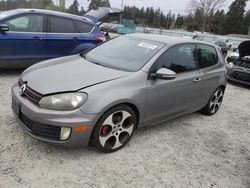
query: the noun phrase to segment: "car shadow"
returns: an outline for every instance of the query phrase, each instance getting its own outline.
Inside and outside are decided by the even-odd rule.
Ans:
[[[21,74],[25,69],[0,69],[0,76],[17,76]]]
[[[137,143],[140,140],[144,140],[145,138],[149,136],[158,135],[164,131],[169,132],[175,132],[181,129],[182,130],[187,132],[188,127],[192,124],[188,123],[183,123],[185,122],[189,122],[191,119],[196,118],[201,118],[202,114],[200,112],[196,112],[194,113],[185,115],[169,120],[164,121],[161,123],[156,124],[152,124],[152,126],[143,127],[136,130],[131,140],[128,144],[129,145],[133,145],[133,140],[136,140]],[[40,152],[44,152],[48,154],[48,150],[50,151],[51,155],[61,155],[61,154],[70,158],[76,158],[74,159],[80,158],[80,156],[90,157],[102,155],[103,153],[94,148],[90,146],[85,147],[81,146],[77,147],[67,147],[58,145],[54,145],[50,143],[43,142],[35,140],[36,139],[31,138],[30,142],[35,142],[36,144],[34,145],[39,145],[40,148],[47,148],[43,150],[40,150]],[[122,150],[126,149],[126,145]],[[26,136],[26,133],[24,133],[24,136]],[[179,122],[184,122],[180,124],[179,123]]]

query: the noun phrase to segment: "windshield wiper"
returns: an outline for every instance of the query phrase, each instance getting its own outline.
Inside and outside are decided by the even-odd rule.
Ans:
[[[86,54],[84,53],[80,53],[80,56],[86,60]]]
[[[100,66],[106,67],[108,67],[100,63],[88,60],[86,60],[92,63]]]

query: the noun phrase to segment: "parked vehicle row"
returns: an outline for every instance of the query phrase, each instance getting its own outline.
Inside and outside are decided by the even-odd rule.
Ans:
[[[237,49],[233,49],[233,52],[229,54],[228,53],[227,59],[228,64],[229,62],[233,62],[239,59],[239,54],[238,47]]]
[[[113,152],[119,150],[127,144],[136,129],[158,123],[168,119],[201,110],[204,114],[211,115],[215,114],[221,106],[226,85],[226,70],[223,56],[217,46],[204,42],[152,34],[148,40],[148,34],[133,34],[113,39],[96,47],[85,53],[46,61],[32,66],[22,73],[19,82],[12,87],[12,108],[23,129],[34,138],[51,143],[67,146],[86,145],[90,144],[103,152]]]
[[[230,64],[229,66],[230,68],[228,72],[228,80],[247,85],[250,85],[250,41],[245,41],[241,43],[238,48],[239,54],[237,59],[228,63]]]
[[[231,47],[227,46],[227,44],[225,42],[221,41],[216,41],[215,44],[219,46],[221,49],[223,56],[226,57],[230,48]]]
[[[102,8],[88,12],[84,17],[54,11],[31,9],[18,9],[0,13],[0,67],[26,67],[36,62],[48,59],[64,56],[76,54],[84,51],[95,46],[100,43],[106,40],[105,35],[100,30],[97,24],[98,20],[110,13],[118,13],[119,10],[111,8]]]
[[[212,115],[216,113],[222,104],[227,78],[245,84],[249,83],[250,58],[249,57],[250,41],[243,42],[239,47],[239,60],[231,62],[226,66],[222,52],[227,48],[224,42],[219,41],[215,44],[189,39],[159,35],[137,34],[121,36],[99,45],[105,38],[99,28],[98,20],[111,10],[105,8],[91,11],[82,17],[50,11],[21,9],[5,12],[0,15],[0,66],[9,67],[14,66],[16,62],[24,66],[42,60],[47,60],[30,67],[23,72],[18,82],[12,87],[12,109],[19,123],[26,132],[36,139],[55,144],[67,146],[92,145],[102,152],[113,152],[119,150],[127,144],[137,128],[148,126],[189,113],[200,111],[207,115]],[[111,12],[118,13],[118,9]]]

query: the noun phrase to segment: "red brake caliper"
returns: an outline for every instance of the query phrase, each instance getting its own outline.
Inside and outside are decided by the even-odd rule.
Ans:
[[[108,125],[107,127],[106,125],[102,127],[101,132],[104,137],[108,132]]]

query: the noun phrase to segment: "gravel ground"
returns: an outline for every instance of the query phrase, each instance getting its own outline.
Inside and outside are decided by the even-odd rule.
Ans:
[[[209,117],[196,113],[172,120],[160,125],[139,130],[135,133],[128,146],[115,153],[109,154],[102,154],[91,148],[60,148],[37,141],[27,135],[14,120],[11,109],[10,87],[17,81],[20,71],[0,71],[0,129],[0,187],[105,187],[109,188],[124,187],[134,188],[155,187],[213,187],[238,188],[243,187],[250,188],[250,89],[229,84],[227,88],[222,108],[216,115]]]

